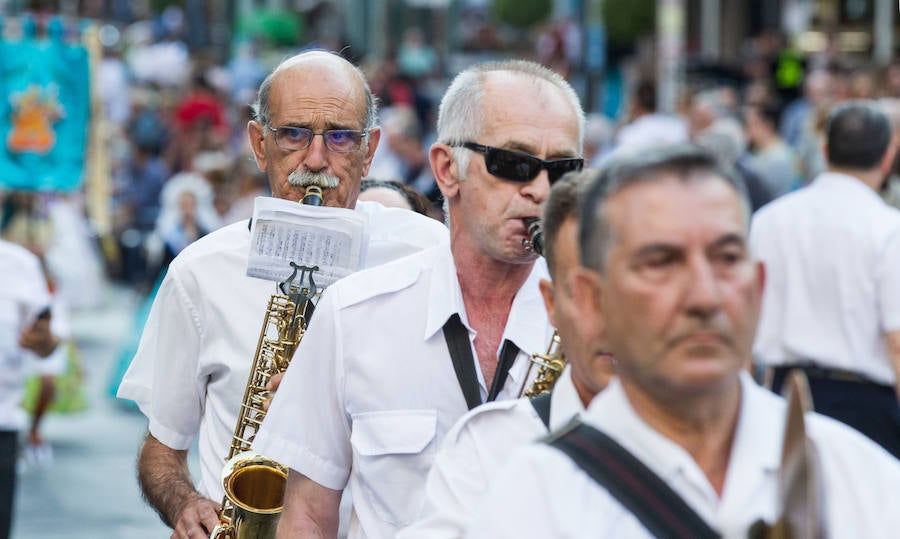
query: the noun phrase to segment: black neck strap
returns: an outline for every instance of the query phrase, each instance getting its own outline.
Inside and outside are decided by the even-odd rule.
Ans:
[[[577,418],[546,439],[548,444],[562,451],[633,514],[654,536],[676,539],[710,539],[720,537],[672,488],[644,464],[606,434],[581,422]]]
[[[443,328],[444,335],[459,384],[469,411],[482,403],[475,367],[475,361],[467,330],[463,324],[458,314],[453,314],[447,321]],[[519,352],[519,348],[509,340],[505,340],[502,346],[498,365],[492,382],[487,400],[489,402],[495,400],[507,380],[509,371]]]

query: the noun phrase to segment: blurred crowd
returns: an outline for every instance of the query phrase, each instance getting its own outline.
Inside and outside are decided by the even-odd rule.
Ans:
[[[111,25],[102,27],[103,56],[97,75],[109,147],[113,246],[98,247],[85,215],[83,199],[80,194],[4,193],[0,228],[3,238],[22,244],[40,256],[60,302],[74,308],[95,304],[105,275],[148,292],[169,262],[189,243],[222,226],[251,216],[255,197],[269,194],[266,179],[254,163],[245,132],[257,86],[277,61],[296,50],[269,50],[252,40],[237,43],[229,60],[216,63],[209,54],[192,54],[184,41],[184,21],[177,11],[168,10],[156,19],[133,24],[120,31]],[[821,147],[825,117],[836,103],[853,99],[879,99],[900,130],[900,61],[883,67],[842,55],[832,47],[815,54],[800,54],[775,32],[748,39],[740,65],[723,70],[692,69],[677,112],[659,112],[652,64],[625,60],[620,110],[614,117],[592,112],[588,117],[583,155],[590,166],[598,166],[617,153],[690,140],[708,148],[738,169],[748,186],[755,209],[806,184],[825,168]],[[379,123],[383,134],[361,197],[405,207],[442,220],[441,197],[432,175],[427,152],[435,137],[436,102],[456,70],[422,28],[410,27],[378,63],[364,57],[352,58],[361,66],[381,104]],[[529,50],[518,52],[575,78],[583,61],[579,28],[572,20],[561,20],[542,26],[532,37]],[[481,19],[465,23],[462,40],[482,60],[486,51],[503,41],[497,30]],[[895,168],[882,193],[886,200],[900,208],[900,172]],[[323,41],[308,45],[343,50],[343,43]]]
[[[191,57],[178,39],[180,28],[163,24],[121,36],[116,45],[107,47],[99,75],[111,133],[114,227],[121,254],[112,275],[129,283],[148,283],[185,244],[215,228],[250,216],[253,198],[266,193],[267,185],[253,162],[245,132],[256,87],[271,65],[268,55],[252,42],[240,43],[229,62],[219,65],[203,57]],[[879,68],[841,55],[833,50],[805,56],[787,46],[783,37],[769,32],[747,41],[742,65],[726,72],[692,69],[676,114],[658,112],[655,85],[651,65],[628,63],[617,118],[597,113],[589,114],[585,152],[588,162],[596,167],[615,152],[690,139],[706,146],[737,167],[749,185],[755,208],[810,181],[824,166],[821,141],[824,120],[834,104],[851,99],[880,99],[896,122],[900,122],[900,62]],[[449,62],[441,58],[422,30],[413,26],[402,37],[398,46],[377,63],[357,57],[381,103],[382,140],[370,171],[372,180],[394,181],[427,197],[429,215],[441,219],[440,196],[431,174],[427,151],[434,138],[435,101],[447,82]],[[528,55],[567,74],[571,73],[580,53],[577,30],[569,22],[558,22],[538,31]],[[900,205],[897,180],[886,183],[884,197]]]

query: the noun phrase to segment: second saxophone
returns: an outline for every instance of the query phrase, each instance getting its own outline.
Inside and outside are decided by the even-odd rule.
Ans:
[[[531,363],[524,379],[526,382],[533,366],[538,365],[539,369],[535,378],[531,385],[526,390],[524,381],[518,396],[533,397],[550,392],[564,369],[567,362],[561,348],[561,340],[556,330],[554,332],[547,350],[544,354],[532,354]],[[544,243],[543,232],[540,219],[535,218],[526,219],[526,230],[529,238],[522,240],[523,247],[528,251],[543,256]]]

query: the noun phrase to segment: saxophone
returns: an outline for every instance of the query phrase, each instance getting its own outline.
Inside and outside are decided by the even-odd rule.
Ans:
[[[532,353],[530,364],[519,393],[519,397],[524,396],[528,398],[534,397],[550,392],[564,369],[567,362],[561,348],[561,339],[557,331],[555,329],[547,350],[544,354]],[[525,220],[528,238],[523,238],[522,244],[526,251],[533,252],[539,255],[543,255],[544,240],[541,222],[538,218],[529,218]],[[538,365],[539,369],[535,378],[531,385],[526,389],[524,385],[534,365]]]
[[[263,322],[257,347],[222,476],[224,495],[219,525],[211,532],[210,539],[257,539],[274,537],[281,512],[288,471],[286,467],[250,449],[253,440],[266,414],[265,404],[271,396],[265,388],[271,377],[286,370],[297,346],[301,341],[313,309],[312,300],[318,291],[312,275],[319,267],[300,266],[291,261],[293,272],[285,281],[278,284],[278,292],[270,297]],[[321,206],[321,187],[309,186],[302,202]]]

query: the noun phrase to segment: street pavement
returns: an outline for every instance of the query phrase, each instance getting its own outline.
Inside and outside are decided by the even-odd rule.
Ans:
[[[34,465],[20,466],[19,480],[12,535],[12,539],[156,539],[169,537],[171,532],[142,499],[136,481],[135,458],[147,424],[143,414],[110,396],[107,387],[116,362],[118,349],[132,331],[133,315],[139,300],[135,293],[119,286],[106,286],[99,308],[72,313],[72,328],[79,350],[84,372],[84,386],[89,402],[88,410],[72,415],[47,414],[41,431],[54,450],[52,461],[42,466]],[[193,470],[198,470],[194,451],[190,464]]]

